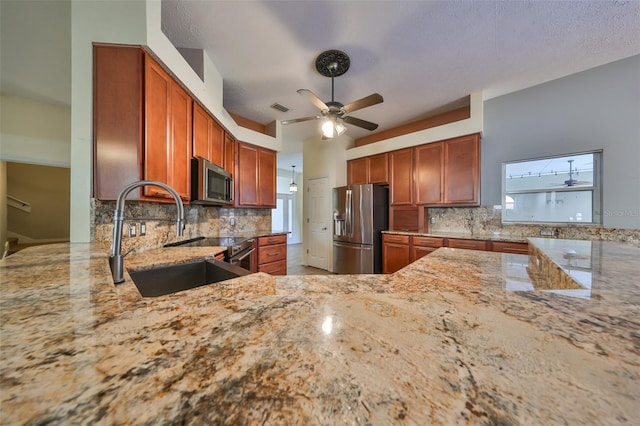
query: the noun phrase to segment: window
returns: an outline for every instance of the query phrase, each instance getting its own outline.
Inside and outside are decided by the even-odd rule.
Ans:
[[[601,187],[600,170],[602,151],[593,152],[538,159],[503,163],[503,181],[502,222],[507,223],[601,223]]]

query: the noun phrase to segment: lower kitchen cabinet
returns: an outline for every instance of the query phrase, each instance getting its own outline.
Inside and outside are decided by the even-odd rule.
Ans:
[[[382,248],[383,252],[383,260],[382,271],[386,274],[395,272],[411,263],[410,256],[410,237],[406,235],[383,234],[382,238],[383,244]]]
[[[492,251],[498,252],[518,254],[523,254],[528,255],[529,253],[528,243],[506,242],[492,242]]]
[[[418,259],[422,257],[431,253],[439,248],[444,246],[444,239],[445,238],[412,236],[411,239],[411,252],[410,261],[413,262]]]
[[[287,235],[277,235],[273,236],[259,237],[257,250],[258,268],[257,267],[258,272],[264,272],[273,275],[287,275]]]
[[[487,246],[487,241],[482,240],[460,239],[448,239],[448,247],[452,248],[456,248],[478,250],[482,250],[486,251],[488,247]]]

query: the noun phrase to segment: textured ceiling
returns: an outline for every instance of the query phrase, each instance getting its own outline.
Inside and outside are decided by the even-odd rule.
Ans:
[[[335,99],[346,104],[377,91],[384,97],[384,103],[354,112],[353,116],[378,123],[380,131],[422,118],[459,102],[472,92],[483,91],[485,99],[527,87],[640,53],[640,1],[267,1],[205,1],[162,0],[162,29],[176,46],[204,49],[216,65],[224,80],[224,105],[229,111],[263,123],[318,114],[318,110],[305,98],[295,92],[301,88],[310,89],[326,102],[331,99],[331,80],[315,71],[315,57],[324,50],[339,49],[350,55],[351,66],[347,73],[335,79]],[[295,141],[317,134],[318,121],[285,125],[285,146],[296,146]],[[368,131],[347,125],[349,135],[355,138],[367,135]],[[269,107],[276,101],[291,110],[285,114]]]
[[[335,81],[335,99],[345,104],[378,91],[384,98],[384,103],[354,112],[353,116],[379,123],[382,130],[421,118],[458,103],[472,92],[483,91],[485,99],[527,87],[640,53],[640,1],[272,1],[187,1],[162,0],[163,31],[177,47],[205,49],[224,79],[224,105],[229,111],[263,123],[318,114],[318,110],[307,100],[296,93],[297,89],[308,88],[327,102],[331,96],[331,80],[318,74],[314,66],[315,57],[324,50],[339,49],[347,53],[352,61],[349,71]],[[69,0],[23,1],[0,0],[2,92],[70,105],[71,9]],[[318,121],[285,126],[284,149],[278,159],[284,169],[290,169],[291,163],[300,167],[299,158],[288,154],[301,151],[301,141],[317,133]],[[355,138],[367,135],[368,131],[348,125],[348,134]],[[275,101],[291,108],[284,114],[269,107]]]

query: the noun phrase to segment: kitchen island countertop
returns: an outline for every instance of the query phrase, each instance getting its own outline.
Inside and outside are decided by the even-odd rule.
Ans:
[[[158,298],[142,298],[130,280],[115,287],[111,281],[106,251],[94,244],[58,244],[29,248],[0,261],[1,317],[0,422],[4,424],[150,423],[265,424],[632,424],[640,414],[639,266],[640,248],[620,244],[591,242],[587,268],[584,248],[550,247],[532,238],[542,261],[522,255],[442,248],[391,275],[299,276],[274,277],[260,273]],[[587,295],[583,285],[558,292],[529,278],[526,270],[540,264],[566,275],[567,260],[582,261],[568,266],[593,271]],[[133,269],[210,257],[223,248],[182,248],[176,247],[135,254],[125,259],[125,268]]]

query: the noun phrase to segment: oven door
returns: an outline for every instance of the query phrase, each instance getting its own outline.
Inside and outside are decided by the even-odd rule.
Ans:
[[[249,248],[245,250],[230,258],[229,257],[229,262],[233,265],[238,266],[251,272],[256,272],[257,266],[255,263],[254,257],[255,248]]]

